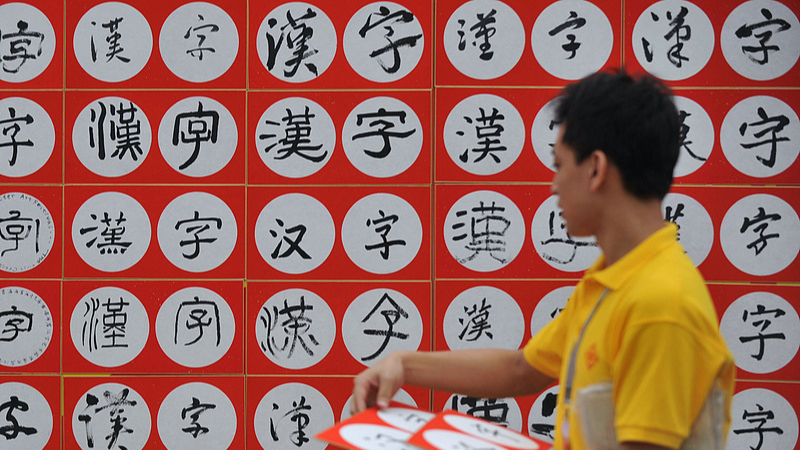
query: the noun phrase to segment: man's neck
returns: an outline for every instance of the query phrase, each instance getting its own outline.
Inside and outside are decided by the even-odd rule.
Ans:
[[[654,233],[664,227],[664,221],[661,210],[661,202],[654,200],[648,201],[632,200],[619,203],[609,208],[604,215],[602,224],[595,236],[598,244],[604,255],[606,268],[622,258]]]

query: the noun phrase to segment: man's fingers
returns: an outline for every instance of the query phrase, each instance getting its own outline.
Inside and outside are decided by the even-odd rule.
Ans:
[[[390,379],[382,379],[378,388],[377,394],[376,401],[378,408],[387,408],[390,403],[392,398],[399,388],[397,384],[396,380]]]

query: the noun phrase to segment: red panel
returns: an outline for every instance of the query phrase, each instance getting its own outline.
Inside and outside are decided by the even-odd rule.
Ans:
[[[713,52],[706,66],[695,75],[687,79],[671,82],[675,86],[707,86],[720,87],[758,86],[762,87],[795,85],[800,73],[800,65],[796,64],[789,72],[773,80],[765,81],[756,81],[744,78],[733,70],[724,58],[720,44],[720,33],[726,19],[730,13],[739,4],[732,2],[714,2],[710,3],[694,3],[705,12],[713,27],[715,40]],[[643,70],[632,50],[633,41],[632,37],[634,25],[639,17],[653,2],[646,0],[635,0],[625,2],[625,48],[623,57],[628,70],[634,72]],[[796,12],[800,6],[796,0],[781,2],[792,10]]]
[[[248,348],[247,357],[247,374],[314,375],[356,375],[366,368],[350,354],[344,343],[342,336],[342,319],[348,306],[359,295],[372,289],[383,288],[396,290],[408,297],[416,306],[422,316],[423,334],[419,349],[426,350],[431,349],[431,318],[430,283],[382,283],[318,282],[301,284],[286,282],[248,282],[246,315],[248,319],[244,331]],[[261,351],[255,328],[261,309],[265,302],[278,292],[297,288],[309,290],[324,299],[332,311],[336,322],[336,336],[331,350],[319,363],[306,369],[294,370],[281,367],[274,363]]]
[[[435,40],[432,31],[432,3],[420,0],[398,2],[413,13],[423,29],[425,43],[425,47],[419,63],[411,72],[400,80],[389,83],[377,83],[364,78],[351,68],[345,56],[342,43],[344,31],[351,17],[364,6],[373,2],[362,0],[345,0],[336,2],[334,7],[331,3],[318,2],[314,5],[321,9],[333,23],[337,34],[337,44],[336,53],[330,66],[316,78],[304,83],[291,83],[279,79],[268,72],[258,55],[255,37],[264,18],[279,4],[263,0],[250,1],[249,25],[251,38],[248,42],[250,59],[249,68],[249,85],[251,89],[332,89],[407,89],[411,88],[424,89],[431,89],[432,66],[431,43]]]
[[[153,38],[153,46],[149,60],[143,69],[131,79],[117,83],[109,83],[97,80],[91,76],[81,67],[76,58],[73,45],[73,39],[76,27],[82,16],[93,7],[103,2],[95,0],[80,0],[70,3],[66,15],[67,26],[66,71],[66,83],[68,88],[87,89],[100,87],[114,89],[118,88],[131,89],[172,89],[181,88],[196,89],[198,84],[185,81],[173,74],[166,66],[161,58],[159,48],[159,35],[161,27],[171,12],[186,2],[178,0],[170,0],[135,4],[135,8],[148,20]],[[239,50],[233,65],[219,78],[202,84],[203,87],[218,88],[241,88],[245,85],[246,50],[247,42],[246,27],[247,3],[242,0],[224,1],[212,0],[208,2],[225,10],[236,24],[239,35]]]
[[[66,129],[64,134],[66,140],[65,153],[66,169],[65,178],[66,184],[91,183],[114,184],[125,183],[170,184],[177,183],[244,184],[245,144],[245,96],[241,92],[231,91],[173,91],[161,92],[157,95],[144,91],[115,92],[99,91],[69,91],[67,95],[65,117]],[[190,177],[176,171],[165,161],[158,144],[158,132],[162,118],[169,108],[182,99],[196,96],[208,97],[224,105],[234,118],[238,129],[238,142],[236,150],[232,158],[223,169],[212,175],[200,178]],[[78,159],[73,143],[73,136],[76,119],[83,110],[96,101],[111,96],[124,98],[134,103],[147,116],[152,132],[150,149],[144,161],[130,173],[119,177],[105,177],[92,172]],[[78,133],[89,133],[89,130],[79,130]]]
[[[218,267],[202,274],[204,277],[227,278],[242,277],[244,272],[244,196],[243,187],[214,186],[210,188],[191,186],[180,186],[167,190],[156,186],[110,187],[80,186],[66,186],[65,207],[68,212],[64,227],[70,235],[65,238],[65,273],[66,277],[97,278],[108,276],[108,272],[103,272],[92,267],[83,261],[77,252],[71,238],[72,223],[79,208],[86,200],[99,193],[111,191],[124,193],[136,199],[148,214],[151,226],[151,238],[149,247],[143,257],[130,268],[114,275],[134,278],[145,277],[184,278],[195,275],[178,268],[166,259],[160,249],[157,236],[157,225],[161,214],[169,202],[184,193],[198,191],[206,192],[219,198],[226,203],[237,219],[237,243],[228,259]]]
[[[247,261],[248,279],[254,280],[277,279],[313,279],[317,280],[340,279],[374,279],[377,275],[387,279],[426,280],[430,278],[430,261],[428,252],[431,240],[428,225],[430,221],[430,192],[428,187],[419,187],[407,186],[366,189],[362,187],[332,186],[330,187],[252,187],[248,189],[248,246]],[[423,236],[420,250],[413,261],[406,267],[394,273],[383,275],[369,274],[354,264],[345,253],[341,241],[341,224],[350,207],[361,198],[372,193],[391,193],[401,197],[415,208],[423,227]],[[325,205],[332,217],[336,228],[336,239],[330,255],[320,266],[308,273],[295,275],[281,272],[269,266],[261,256],[255,245],[255,225],[259,215],[265,206],[275,198],[288,193],[302,193],[313,197]]]

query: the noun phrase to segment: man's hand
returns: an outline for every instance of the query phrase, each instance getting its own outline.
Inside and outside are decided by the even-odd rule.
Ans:
[[[402,362],[403,352],[396,352],[389,355],[357,376],[354,380],[353,397],[351,404],[351,413],[355,414],[373,406],[381,408],[388,407],[389,403],[394,395],[404,384],[405,376]]]
[[[397,352],[391,354],[357,376],[354,381],[353,398],[351,405],[351,412],[356,413],[373,406],[386,407],[396,392],[405,384],[446,392],[452,392],[475,397],[499,398],[532,394],[541,391],[555,380],[534,369],[525,359],[522,350],[475,349],[471,350],[428,352]]]

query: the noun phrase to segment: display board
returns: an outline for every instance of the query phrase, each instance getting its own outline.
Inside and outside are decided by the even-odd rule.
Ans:
[[[800,2],[764,0],[703,2],[634,0],[310,1],[218,0],[195,2],[4,1],[0,1],[0,435],[3,449],[323,449],[328,445],[312,437],[348,415],[352,377],[390,352],[402,349],[518,348],[560,311],[577,280],[599,254],[595,241],[568,236],[551,188],[554,100],[563,86],[595,71],[618,67],[650,72],[673,86],[683,126],[675,186],[664,202],[664,217],[680,226],[679,240],[709,283],[726,340],[737,360],[738,377],[728,449],[794,450],[798,443],[800,317],[800,119]],[[545,441],[552,439],[556,385],[537,396],[515,399],[480,399],[410,388],[397,394],[400,402],[436,411],[448,408],[495,422]]]

